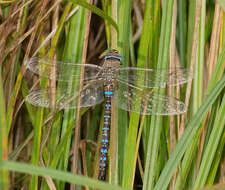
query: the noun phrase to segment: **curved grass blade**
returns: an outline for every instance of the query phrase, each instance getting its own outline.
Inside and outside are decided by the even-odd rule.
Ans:
[[[167,189],[170,180],[173,174],[181,160],[186,150],[187,150],[197,131],[200,129],[201,125],[199,125],[204,118],[206,113],[207,113],[211,106],[216,100],[219,95],[225,86],[225,74],[213,89],[210,94],[208,94],[203,103],[196,113],[192,120],[187,124],[186,129],[183,134],[175,149],[162,172],[160,177],[154,189],[155,190],[163,190]]]
[[[89,178],[81,176],[67,172],[55,170],[56,169],[37,167],[38,166],[29,165],[24,163],[20,163],[11,161],[1,161],[0,164],[0,169],[4,169],[12,171],[20,172],[21,173],[25,173],[33,175],[44,176],[48,176],[62,181],[76,184],[84,186],[88,186],[90,187],[105,190],[103,189],[112,190],[128,190],[128,189],[117,186],[107,184],[107,183],[99,181]]]
[[[87,9],[101,17],[109,22],[109,24],[110,24],[115,28],[117,32],[119,32],[118,27],[114,20],[110,17],[104,13],[105,12],[100,9],[82,0],[68,0],[79,5]]]
[[[225,110],[225,96],[224,94],[220,108],[217,115],[216,116],[215,122],[212,130],[208,144],[203,155],[200,167],[196,181],[194,187],[197,188],[203,187],[205,185],[208,175],[210,175],[211,171],[210,170],[213,164],[213,162],[215,158],[216,151],[218,151],[219,145],[221,142],[221,138],[222,138],[225,126],[225,116],[224,118]]]

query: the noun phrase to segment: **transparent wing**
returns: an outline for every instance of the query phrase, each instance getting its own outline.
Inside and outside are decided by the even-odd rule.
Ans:
[[[122,82],[123,83],[127,83],[131,85],[137,85],[137,83],[140,87],[155,88],[165,88],[167,84],[169,86],[173,86],[185,83],[193,78],[193,74],[187,69],[177,67],[169,70],[165,69],[159,70],[146,69],[131,67],[128,67],[124,68],[120,68],[119,71],[118,81]]]
[[[180,101],[175,98],[164,95],[159,94],[155,92],[154,93],[154,89],[151,90],[146,88],[145,89],[141,89],[130,87],[129,88],[125,85],[120,84],[116,94],[116,98],[118,107],[124,110],[134,112],[145,115],[170,115],[181,114],[185,112],[186,112],[186,108],[185,104],[181,101]]]
[[[82,66],[84,66],[85,71],[84,76],[84,80],[91,80],[96,78],[101,68],[101,67],[95,65],[89,64],[83,64],[85,65],[80,64],[70,63],[66,63],[54,60],[51,60],[46,58],[36,57],[32,57],[32,58],[28,60],[24,63],[26,67],[27,68],[34,73],[46,78],[53,79],[60,81],[70,81],[79,80],[80,78],[80,71]]]
[[[46,89],[41,89],[32,91],[26,98],[26,101],[35,106],[45,107],[49,108],[50,107],[54,107],[58,109],[71,109],[79,107],[87,107],[95,105],[101,103],[104,99],[103,85],[100,83],[96,83],[93,85],[88,85],[84,86],[84,87],[80,93],[79,92],[71,93],[68,88],[68,86],[64,86],[53,89],[48,88]],[[81,99],[81,102],[79,106],[77,105],[78,101],[78,97],[82,98]]]

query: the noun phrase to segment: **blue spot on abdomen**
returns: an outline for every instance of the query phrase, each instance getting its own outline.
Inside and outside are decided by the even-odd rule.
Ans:
[[[105,91],[104,94],[107,95],[113,95],[113,91]]]

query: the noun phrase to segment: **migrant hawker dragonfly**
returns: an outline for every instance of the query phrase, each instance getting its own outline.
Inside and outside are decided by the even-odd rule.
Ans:
[[[156,93],[154,89],[159,88],[164,88],[167,86],[173,86],[185,83],[193,77],[188,70],[181,68],[175,68],[168,71],[167,69],[161,70],[156,70],[131,67],[120,67],[122,59],[117,50],[111,50],[106,53],[104,57],[104,62],[102,66],[99,66],[91,64],[82,64],[68,63],[51,60],[46,58],[34,57],[25,62],[26,68],[42,77],[58,81],[55,87],[50,87],[31,91],[31,93],[26,97],[26,101],[36,106],[71,109],[79,107],[86,107],[93,106],[102,102],[105,100],[104,123],[102,131],[102,138],[100,151],[99,170],[99,174],[98,179],[105,181],[108,156],[109,137],[109,133],[111,122],[111,106],[112,98],[115,98],[116,106],[124,110],[146,115],[154,114],[159,115],[168,115],[181,114],[186,111],[186,107],[184,103],[172,97]],[[80,71],[83,66],[84,69],[82,90],[74,91],[71,87],[74,81],[80,81]],[[52,98],[52,90],[54,93],[54,101]],[[81,103],[77,104],[79,98]]]

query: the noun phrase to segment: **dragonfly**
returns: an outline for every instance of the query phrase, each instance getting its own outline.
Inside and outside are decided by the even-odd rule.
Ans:
[[[158,93],[155,89],[164,88],[167,86],[174,86],[183,84],[192,79],[192,75],[189,70],[181,67],[176,67],[170,70],[164,69],[151,69],[131,67],[121,67],[122,58],[117,50],[109,50],[104,53],[102,66],[91,64],[68,63],[39,57],[33,57],[27,60],[25,63],[26,68],[44,78],[57,81],[56,86],[32,90],[26,97],[26,101],[33,105],[47,108],[72,109],[93,106],[104,101],[105,106],[104,113],[104,125],[102,128],[102,133],[99,157],[99,169],[98,180],[106,180],[106,173],[108,165],[108,158],[109,138],[111,122],[112,108],[112,99],[114,98],[118,108],[131,112],[135,112],[139,114],[148,115],[172,115],[185,113],[187,109],[184,103],[176,98]],[[82,82],[82,88],[76,91],[71,90],[74,81],[79,81],[81,77],[81,70],[83,67]]]

